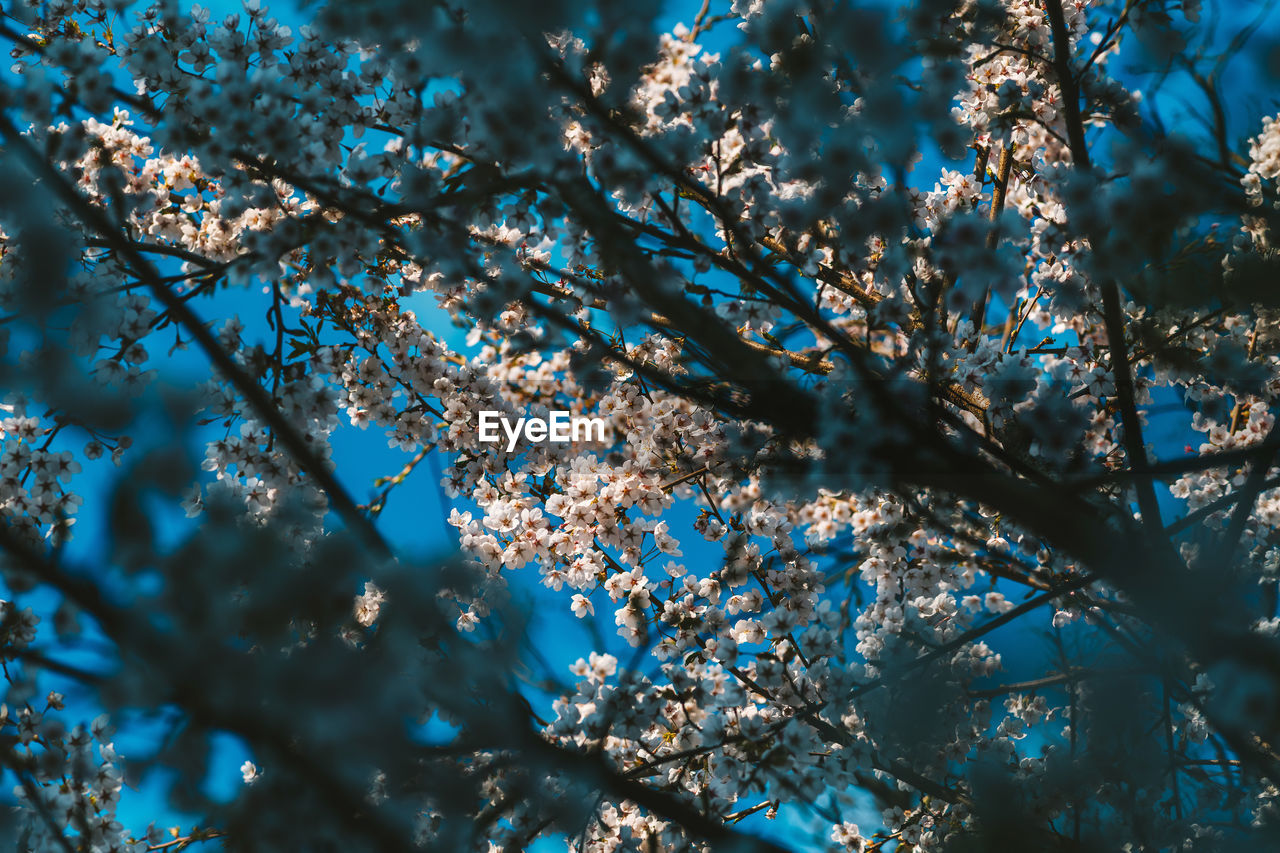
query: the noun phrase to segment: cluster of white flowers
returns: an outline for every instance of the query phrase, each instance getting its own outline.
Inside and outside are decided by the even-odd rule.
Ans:
[[[611,622],[637,657],[626,665],[606,648],[585,650],[537,738],[570,752],[597,755],[623,780],[642,779],[721,823],[791,802],[815,809],[838,849],[935,850],[978,826],[966,761],[994,761],[1019,780],[1044,779],[1081,734],[1083,636],[1131,642],[1138,620],[1122,589],[1009,503],[995,508],[937,473],[959,456],[1037,488],[1058,475],[1089,481],[1125,531],[1137,517],[1109,474],[1150,461],[1136,438],[1156,388],[1180,390],[1206,440],[1193,455],[1256,450],[1271,436],[1280,365],[1253,304],[1176,308],[1117,298],[1129,334],[1102,311],[1103,289],[1129,267],[1098,221],[1140,239],[1136,202],[1167,190],[1156,165],[1121,153],[1123,180],[1088,183],[1075,137],[1132,120],[1138,99],[1106,73],[1121,32],[1101,0],[1054,3],[1065,37],[1039,2],[958,3],[940,15],[950,47],[918,66],[866,17],[734,1],[731,13],[612,51],[611,18],[562,21],[365,3],[328,6],[295,34],[253,0],[224,20],[159,1],[126,26],[100,1],[27,7],[28,38],[10,35],[23,87],[0,106],[25,116],[25,140],[112,230],[72,207],[64,218],[84,226],[62,302],[72,345],[93,387],[140,396],[154,384],[163,329],[177,328],[176,348],[205,333],[253,388],[224,364],[198,391],[208,439],[201,481],[183,493],[192,518],[243,506],[246,532],[278,528],[301,566],[322,561],[328,508],[343,508],[319,483],[335,430],[372,427],[413,459],[359,514],[372,520],[429,453],[442,457],[441,487],[469,574],[437,591],[464,643],[509,599],[509,575],[526,571],[560,599],[565,619]],[[64,543],[82,499],[69,488],[82,459],[127,459],[131,437],[13,396],[0,423],[0,516],[27,541]],[[35,834],[74,828],[92,849],[120,850],[127,837],[112,816],[120,788],[109,743],[90,774],[83,731],[67,747],[29,703],[2,722],[68,762],[69,783],[43,771],[23,797],[49,800],[27,812]],[[1206,466],[1183,472],[1169,490],[1217,536],[1232,526],[1238,493],[1255,502],[1239,523],[1241,554],[1274,551],[1280,488],[1250,489],[1246,467]],[[609,794],[586,819],[578,850],[677,849],[697,831],[630,797]],[[484,792],[491,844],[517,844],[552,827],[533,804],[514,805],[523,777],[483,749],[466,764]],[[604,419],[604,442],[492,445],[479,440],[478,412],[545,418],[552,410]],[[993,687],[1005,659],[990,631],[1020,615],[1052,635],[1060,659],[1042,687]],[[259,282],[274,341],[253,342],[237,316],[194,329],[179,308],[227,283]],[[401,593],[370,580],[339,620],[344,649],[375,651]],[[6,224],[0,235],[0,308],[24,316],[39,232]],[[1165,700],[1168,736],[1200,762],[1214,710],[1191,691]],[[1280,120],[1268,118],[1252,143],[1244,193],[1257,205],[1280,172]],[[922,153],[904,129],[926,122],[946,152],[972,150],[974,161],[903,183]],[[843,819],[855,788],[898,802],[872,831]],[[35,614],[4,604],[0,629],[15,654],[35,640]],[[310,649],[329,618],[309,609],[274,645]],[[210,592],[255,625],[249,570],[236,566],[235,587]],[[742,45],[709,54],[698,40],[722,19],[737,23]],[[1056,76],[1059,52],[1070,52],[1088,111]],[[430,802],[418,810],[418,838],[437,843],[441,816]],[[245,761],[242,776],[258,792],[284,774]],[[1027,807],[1052,824],[1072,806],[1029,796]],[[513,31],[522,33],[508,69],[490,59]],[[1099,809],[1122,808],[1128,792],[1115,784],[1099,795]],[[429,703],[395,713],[466,722]],[[551,770],[537,782],[548,791],[570,790],[569,774]],[[102,69],[119,65],[137,85],[120,93]],[[888,98],[902,74],[919,76],[909,99]],[[392,796],[384,773],[367,797],[372,809]],[[454,337],[434,327],[442,315],[469,331]],[[916,721],[928,736],[903,736],[900,720]],[[64,443],[87,431],[82,455]]]
[[[62,722],[46,712],[63,708],[59,694],[49,694],[44,713],[25,706],[15,720],[6,707],[0,715],[0,723],[16,727],[16,736],[31,758],[30,772],[40,766],[39,777],[26,776],[27,782],[14,788],[15,799],[42,815],[43,819],[31,822],[31,849],[59,849],[59,837],[70,830],[87,849],[120,853],[136,849],[131,834],[115,816],[123,785],[118,764],[121,760],[109,738],[111,730],[104,715],[96,719],[90,726],[78,725],[68,733]],[[61,784],[53,785],[33,782],[31,778],[61,778]]]
[[[1249,157],[1249,168],[1242,181],[1251,203],[1256,206],[1263,203],[1262,181],[1273,181],[1280,176],[1280,116],[1263,118],[1262,131],[1250,140]]]

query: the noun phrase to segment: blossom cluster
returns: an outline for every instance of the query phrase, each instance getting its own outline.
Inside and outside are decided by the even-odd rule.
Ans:
[[[373,571],[396,560],[375,526],[388,499],[412,488],[442,491],[465,570],[431,588],[452,633],[421,638],[402,663],[404,682],[458,675],[420,649],[464,648],[511,629],[512,586],[524,574],[595,635],[531,736],[556,755],[599,758],[615,783],[573,827],[525,789],[565,793],[579,783],[562,765],[519,771],[504,744],[439,694],[396,687],[366,699],[397,719],[439,717],[460,730],[456,769],[484,794],[471,815],[485,844],[520,846],[541,833],[573,833],[577,850],[679,849],[704,837],[687,809],[723,828],[761,810],[811,809],[833,849],[939,850],[982,827],[980,767],[994,767],[1030,790],[1020,807],[1051,831],[1153,804],[1155,790],[1107,781],[1088,808],[1053,786],[1087,746],[1111,780],[1101,694],[1082,674],[1117,649],[1150,666],[1143,644],[1174,620],[1142,619],[1153,593],[1056,514],[1098,512],[1097,535],[1118,548],[1150,530],[1168,544],[1145,440],[1157,393],[1179,396],[1204,441],[1168,482],[1202,536],[1227,537],[1248,584],[1276,584],[1280,495],[1269,464],[1280,364],[1267,306],[1247,277],[1271,261],[1263,199],[1280,175],[1280,123],[1268,117],[1250,145],[1236,240],[1188,239],[1204,218],[1158,155],[1127,143],[1091,163],[1089,141],[1135,125],[1142,100],[1109,72],[1123,28],[1102,0],[934,4],[895,23],[830,4],[743,3],[646,41],[644,12],[570,3],[547,12],[331,3],[295,33],[254,0],[223,20],[164,1],[118,18],[116,4],[88,0],[22,6],[23,34],[8,31],[22,87],[0,105],[23,123],[4,143],[31,151],[66,190],[51,221],[74,225],[73,266],[54,305],[35,301],[49,238],[34,208],[0,234],[0,306],[34,337],[62,327],[89,390],[144,399],[165,369],[159,353],[200,345],[215,367],[196,390],[204,475],[175,489],[189,518],[217,526],[233,506],[244,536],[278,535],[289,558],[277,575],[321,569],[342,528],[384,546],[337,609],[302,600],[286,631],[254,633],[285,581],[211,556],[189,581],[244,632],[226,641],[237,653],[304,657],[337,636],[334,654],[386,654],[400,591]],[[82,498],[70,488],[83,460],[135,461],[129,430],[68,411],[34,393],[8,398],[0,425],[0,515],[30,548],[62,547]],[[112,817],[120,788],[111,744],[49,726],[26,698],[9,719],[33,769],[24,814],[41,847],[69,828],[93,850],[157,842],[127,834]],[[1247,808],[1215,751],[1240,748],[1230,722],[1252,694],[1193,660],[1159,673],[1169,785],[1194,790],[1196,816]],[[331,477],[335,433],[370,430],[410,460],[357,506]],[[448,844],[440,799],[384,767],[360,781],[361,807],[409,815],[420,843]],[[525,418],[561,411],[606,422],[602,444],[481,442],[480,411]],[[1056,660],[1040,679],[1007,677],[998,629],[1015,618],[1052,638]],[[1212,267],[1237,296],[1218,306],[1162,298],[1160,275]],[[267,318],[263,342],[236,314],[207,324],[192,309],[230,293]],[[289,749],[244,762],[245,798],[273,789]],[[1180,799],[1154,848],[1194,845],[1201,831]],[[35,620],[10,606],[0,618],[13,658],[35,639]],[[946,164],[924,178],[913,126],[926,126]],[[129,572],[163,563],[145,544],[110,555]],[[1180,539],[1167,552],[1197,568],[1212,539]],[[870,797],[885,806],[880,827],[847,819]],[[1148,236],[1142,205],[1157,207],[1167,242]],[[717,53],[702,42],[728,22],[738,35]],[[438,484],[418,467],[439,460]]]

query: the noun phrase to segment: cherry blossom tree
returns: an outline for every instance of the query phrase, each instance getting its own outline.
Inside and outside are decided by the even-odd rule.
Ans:
[[[1266,55],[1272,4],[1175,0],[917,0],[900,8],[832,0],[707,0],[671,29],[657,4],[555,0],[540,3],[352,1],[304,7],[288,27],[256,0],[225,17],[171,0],[4,0],[0,32],[14,61],[0,88],[0,569],[2,573],[0,763],[15,793],[7,824],[17,850],[520,850],[552,842],[576,851],[1058,851],[1271,849],[1279,843],[1280,737],[1280,437],[1273,436],[1280,365],[1273,224],[1280,208],[1280,115],[1236,93],[1232,63]],[[429,559],[398,542],[383,508],[443,492],[457,556]],[[596,638],[566,670],[537,648],[517,584],[541,583],[561,622],[590,625]],[[175,834],[118,820],[126,774],[163,767],[169,803],[202,822]],[[599,418],[604,439],[485,441],[480,418]],[[404,454],[394,471],[341,471],[332,441],[356,428]],[[229,734],[250,752],[230,800],[208,793],[210,753]],[[142,718],[160,725],[150,756],[119,756],[113,732]],[[1204,438],[1183,448],[1151,439],[1169,419]],[[83,557],[76,516],[99,518],[106,533]],[[74,685],[104,712],[86,719],[53,685]],[[169,360],[198,355],[203,378],[177,381]],[[1161,90],[1205,118],[1165,120]],[[79,485],[108,468],[107,494]]]

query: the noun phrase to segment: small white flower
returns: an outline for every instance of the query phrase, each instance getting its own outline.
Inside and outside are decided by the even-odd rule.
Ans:
[[[355,620],[364,627],[370,627],[377,619],[382,605],[385,600],[385,593],[371,582],[366,582],[363,594],[356,598],[354,609]]]

